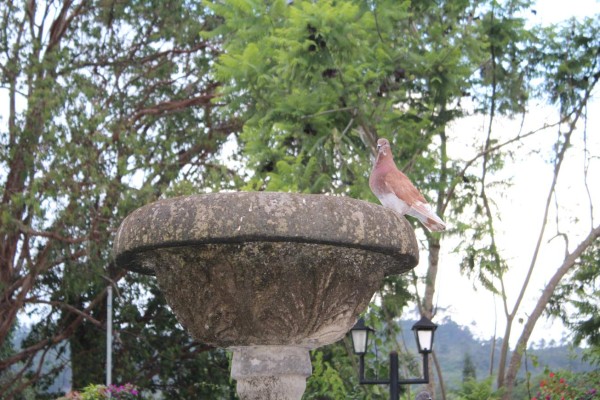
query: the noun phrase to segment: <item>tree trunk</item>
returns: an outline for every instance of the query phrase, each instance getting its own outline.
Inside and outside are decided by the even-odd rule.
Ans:
[[[76,328],[76,330],[69,340],[71,353],[72,381],[72,387],[75,389],[82,389],[91,384],[104,384],[105,380],[105,368],[106,362],[105,358],[106,350],[106,340],[105,331],[103,331],[93,324],[85,321]]]
[[[507,317],[505,332],[502,340],[502,344],[500,352],[500,358],[498,367],[497,384],[498,388],[505,386],[504,385],[506,366],[508,355],[510,349],[509,344],[509,340],[511,333],[513,318],[512,314]]]
[[[442,398],[442,400],[446,400],[446,391],[444,382],[442,374],[442,370],[437,357],[435,351],[431,353],[431,356],[434,362],[440,384],[440,390]],[[434,393],[433,391],[429,393],[433,395],[431,396],[435,396],[435,391]]]
[[[426,278],[426,285],[421,314],[428,319],[433,319],[434,313],[434,309],[433,300],[435,292],[435,286],[438,269],[440,248],[440,240],[432,236],[428,236],[429,252],[429,263]],[[427,390],[435,398],[435,382],[432,362],[429,365],[429,371],[430,381],[427,386]]]

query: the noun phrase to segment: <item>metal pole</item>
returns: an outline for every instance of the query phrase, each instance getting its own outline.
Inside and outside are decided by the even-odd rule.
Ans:
[[[429,353],[423,353],[423,379],[425,382],[423,383],[429,383],[429,367],[428,363],[429,357]]]
[[[359,357],[359,382],[362,384],[365,379],[365,372],[364,354],[361,354]]]
[[[400,395],[403,391],[402,385],[421,384],[425,384],[429,383],[428,357],[429,353],[422,353],[423,361],[423,378],[405,379],[399,379],[399,365],[398,352],[392,351],[389,355],[390,365],[389,376],[389,380],[367,379],[365,377],[365,367],[364,354],[360,354],[359,363],[359,384],[389,384],[390,400],[399,400]]]
[[[390,354],[390,369],[389,373],[390,381],[390,400],[399,400],[399,374],[398,369],[399,367],[398,356],[397,352],[393,351]]]
[[[107,322],[106,345],[106,386],[109,387],[112,383],[112,337],[113,331],[112,327],[113,301],[113,290],[112,286],[108,286],[107,291]]]

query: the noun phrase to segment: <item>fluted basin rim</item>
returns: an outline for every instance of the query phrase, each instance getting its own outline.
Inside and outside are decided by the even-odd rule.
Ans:
[[[386,275],[404,272],[418,264],[418,249],[413,229],[405,218],[391,210],[368,202],[340,196],[269,192],[225,192],[185,196],[160,200],[137,209],[124,220],[117,233],[113,249],[117,265],[138,272],[153,274],[152,268],[142,264],[137,255],[146,251],[161,248],[210,244],[233,244],[251,242],[290,242],[322,244],[363,249],[388,255],[392,261],[386,268]]]

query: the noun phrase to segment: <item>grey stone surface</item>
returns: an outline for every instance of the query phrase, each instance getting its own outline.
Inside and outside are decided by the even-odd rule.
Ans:
[[[152,203],[135,211],[124,220],[117,233],[113,251],[117,265],[140,273],[155,274],[169,304],[182,324],[194,338],[205,343],[233,349],[232,377],[238,381],[237,388],[241,400],[300,400],[311,371],[308,350],[340,340],[353,325],[387,275],[403,273],[417,265],[418,249],[413,230],[403,217],[381,206],[344,197],[279,193],[249,193],[223,193],[182,197]]]
[[[356,316],[365,308],[384,277],[384,267],[389,256],[358,249],[319,244],[280,242],[250,242],[245,244],[225,245],[202,245],[152,250],[158,283],[179,320],[193,336],[200,340],[220,347],[262,345],[295,345],[313,348],[339,340],[353,324]]]
[[[300,400],[306,387],[306,378],[311,375],[312,370],[309,351],[304,348],[285,346],[252,346],[248,347],[232,347],[233,353],[231,375],[237,382],[237,392],[241,400]]]
[[[417,245],[413,230],[403,217],[390,210],[374,204],[341,196],[311,195],[264,192],[236,192],[188,196],[158,201],[137,209],[124,220],[117,234],[114,247],[117,264],[138,272],[153,273],[154,265],[144,257],[144,252],[151,249],[215,243],[228,244],[254,242],[286,242],[327,244],[364,249],[391,256],[384,268],[386,274],[400,274],[415,266],[418,258]]]
[[[155,274],[169,304],[182,324],[197,340],[220,347],[266,345],[290,345],[312,348],[338,341],[352,327],[358,314],[363,311],[386,275],[404,272],[417,265],[418,252],[413,230],[404,218],[387,209],[373,204],[344,197],[261,192],[257,193],[224,193],[183,197],[152,203],[133,212],[122,224],[118,232],[114,249],[118,265],[132,270]]]

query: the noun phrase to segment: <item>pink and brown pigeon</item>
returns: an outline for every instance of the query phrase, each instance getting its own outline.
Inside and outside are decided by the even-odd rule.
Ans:
[[[443,231],[445,228],[445,224],[435,213],[422,195],[411,182],[408,177],[397,168],[394,162],[389,141],[383,138],[378,140],[377,144],[378,154],[369,180],[369,184],[372,191],[382,204],[382,205],[395,211],[403,215],[407,214],[418,219],[431,231]]]

